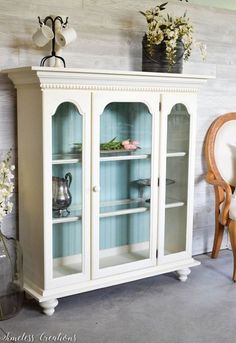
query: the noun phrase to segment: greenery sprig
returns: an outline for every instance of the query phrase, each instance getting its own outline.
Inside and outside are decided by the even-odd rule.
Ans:
[[[119,150],[123,148],[122,143],[122,141],[120,141],[116,140],[116,137],[114,138],[108,142],[104,143],[101,143],[100,146],[100,150]]]

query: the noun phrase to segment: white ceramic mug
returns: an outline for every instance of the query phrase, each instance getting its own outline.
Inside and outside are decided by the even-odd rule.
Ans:
[[[32,38],[34,42],[38,47],[42,47],[46,45],[52,38],[53,40],[54,35],[52,30],[49,26],[45,25],[43,25],[33,34]]]
[[[72,28],[66,28],[61,31],[62,32],[57,32],[55,36],[56,43],[61,47],[64,47],[75,40],[76,40],[77,36],[77,35],[76,31]]]

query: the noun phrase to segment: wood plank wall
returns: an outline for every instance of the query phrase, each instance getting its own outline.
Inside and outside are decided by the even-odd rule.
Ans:
[[[51,0],[0,0],[0,69],[28,65],[38,65],[41,58],[46,54],[47,49],[40,49],[34,46],[31,40],[31,36],[38,26],[37,19],[38,14],[43,18],[50,14],[68,15],[70,23],[76,30],[78,34],[78,40],[63,51],[68,67],[107,69],[141,70],[141,42],[145,27],[145,19],[137,12],[156,5],[158,1],[148,0],[69,0],[65,1]],[[195,254],[211,250],[214,227],[214,205],[212,188],[205,183],[203,176],[205,169],[202,152],[204,139],[207,129],[212,121],[219,115],[227,112],[236,110],[236,46],[235,42],[236,34],[236,12],[189,4],[175,0],[170,0],[168,6],[168,13],[183,14],[186,8],[195,28],[195,38],[207,44],[208,50],[207,62],[203,63],[197,50],[193,51],[191,61],[185,64],[184,72],[201,74],[202,73],[216,75],[216,79],[209,81],[200,93],[198,117],[196,173],[195,181],[194,234],[193,250]],[[14,150],[14,160],[17,165],[16,95],[13,85],[9,82],[6,76],[0,74],[0,158],[12,146]],[[4,230],[10,234],[17,232],[17,210],[15,205],[14,213],[8,216],[4,222]],[[14,199],[15,203],[17,198],[17,181]]]

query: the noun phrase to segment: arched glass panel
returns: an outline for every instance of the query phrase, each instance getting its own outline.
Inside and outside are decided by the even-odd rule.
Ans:
[[[172,109],[168,116],[167,137],[166,174],[166,194],[165,217],[165,255],[180,252],[186,250],[186,232],[187,210],[188,171],[189,153],[189,144],[190,116],[186,108],[183,104],[176,104]]]
[[[64,102],[59,105],[55,113],[52,118],[52,147],[53,159],[60,157],[63,158],[67,157],[66,155],[72,154],[77,151],[76,146],[77,143],[82,143],[82,117],[77,107],[73,103],[69,102]]]
[[[53,246],[53,277],[59,277],[82,272],[83,253],[82,248],[82,196],[83,192],[82,175],[82,136],[83,118],[79,112],[78,108],[71,102],[64,102],[58,106],[55,113],[52,117],[52,194]]]
[[[150,198],[152,143],[152,117],[146,105],[142,103],[121,102],[121,103],[114,102],[107,105],[100,117],[100,228],[100,255],[99,264],[100,268],[104,268],[140,260],[146,259],[150,257]]]

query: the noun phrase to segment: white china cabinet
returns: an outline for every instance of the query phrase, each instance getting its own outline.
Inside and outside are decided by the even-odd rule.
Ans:
[[[39,67],[26,67],[6,71],[17,89],[19,198],[19,220],[20,240],[24,254],[24,285],[26,292],[38,300],[47,315],[53,314],[58,298],[173,271],[177,272],[180,280],[185,281],[192,267],[199,264],[191,255],[192,239],[195,135],[197,91],[208,77],[200,76],[135,72],[101,71]],[[52,180],[56,178],[64,181],[71,196],[69,209],[60,213],[52,210]],[[71,174],[71,184],[64,180],[67,173]]]

